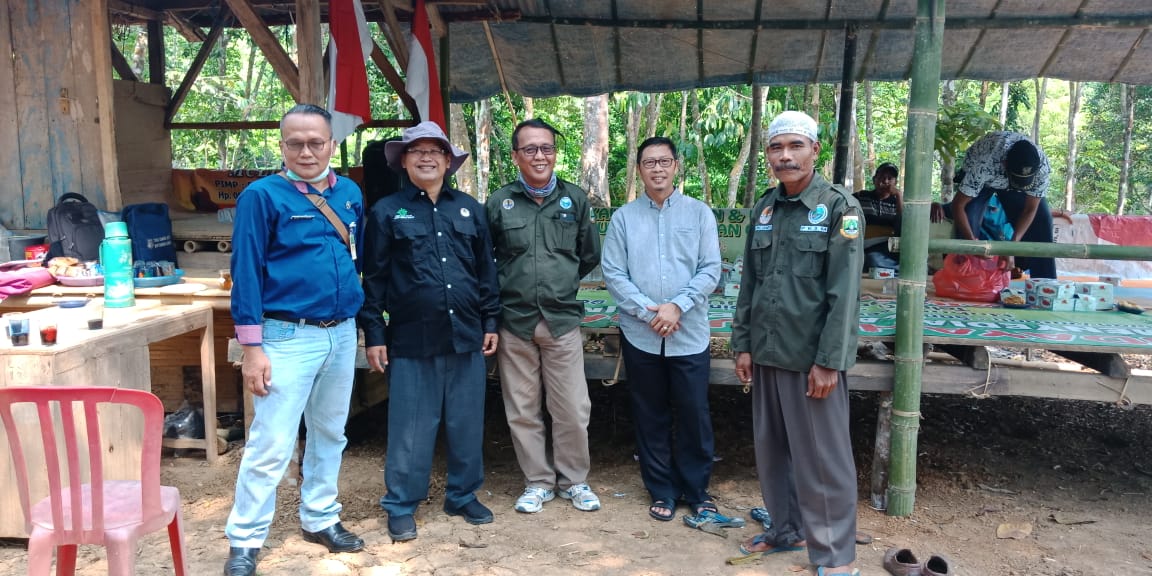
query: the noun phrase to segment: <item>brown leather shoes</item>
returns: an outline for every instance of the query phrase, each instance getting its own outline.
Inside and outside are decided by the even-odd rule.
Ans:
[[[911,550],[906,548],[897,548],[893,547],[888,549],[884,555],[883,566],[889,573],[895,576],[922,576],[922,565]]]
[[[954,572],[950,568],[950,563],[947,558],[941,555],[932,555],[924,564],[921,574],[924,576],[954,576]]]

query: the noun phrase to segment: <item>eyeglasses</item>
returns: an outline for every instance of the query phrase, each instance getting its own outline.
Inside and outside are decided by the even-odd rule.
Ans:
[[[675,161],[675,158],[669,157],[665,157],[657,159],[651,158],[641,160],[641,164],[644,168],[649,169],[654,168],[657,164],[664,168],[668,168],[672,166]]]
[[[555,154],[557,149],[556,145],[548,145],[538,146],[532,145],[534,146],[527,146],[516,149],[527,157],[532,157],[536,156],[537,152],[541,152],[546,156],[551,156]]]
[[[330,141],[309,141],[305,142],[297,141],[282,141],[285,147],[290,151],[294,153],[300,153],[306,145],[313,153],[318,154],[324,151],[329,142]]]
[[[415,155],[421,158],[429,156],[435,158],[447,154],[447,151],[439,148],[435,149],[422,149],[412,148],[405,150],[405,153]]]

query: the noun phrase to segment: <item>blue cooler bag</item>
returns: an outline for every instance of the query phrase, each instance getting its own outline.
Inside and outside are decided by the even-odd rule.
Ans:
[[[177,262],[177,254],[173,239],[172,223],[169,214],[168,204],[152,202],[129,205],[122,209],[121,216],[127,226],[129,238],[131,239],[133,260],[138,262],[161,261]]]

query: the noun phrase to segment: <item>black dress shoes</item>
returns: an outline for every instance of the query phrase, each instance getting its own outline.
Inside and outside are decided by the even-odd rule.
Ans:
[[[460,508],[452,509],[445,505],[444,512],[451,516],[462,516],[466,522],[475,525],[485,524],[493,522],[493,515],[490,510],[477,500],[475,499]]]
[[[230,547],[229,557],[225,565],[223,572],[224,576],[255,576],[256,572],[257,560],[260,548],[252,548]]]
[[[342,527],[341,523],[337,523],[323,530],[315,532],[302,531],[302,537],[306,542],[322,544],[332,553],[356,552],[364,549],[364,543],[362,539]]]
[[[412,515],[389,515],[387,521],[388,534],[393,542],[403,542],[413,540],[417,538],[417,529],[416,524]]]

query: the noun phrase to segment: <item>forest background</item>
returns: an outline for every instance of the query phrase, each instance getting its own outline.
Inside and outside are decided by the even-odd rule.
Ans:
[[[840,85],[816,85],[715,87],[657,94],[622,92],[586,98],[565,96],[537,99],[506,93],[477,102],[450,105],[451,138],[455,144],[473,154],[457,175],[457,187],[482,198],[518,174],[511,160],[511,133],[517,122],[538,116],[562,131],[556,168],[558,176],[583,185],[598,206],[620,206],[642,192],[634,160],[637,143],[651,135],[669,136],[680,148],[683,192],[716,207],[747,207],[773,181],[761,157],[765,141],[752,143],[754,121],[765,128],[775,114],[784,109],[804,110],[820,120],[822,147],[818,168],[831,178]],[[1083,213],[1152,214],[1152,123],[1135,121],[1152,116],[1152,87],[1037,79],[1006,83],[965,80],[942,82],[935,159],[940,176],[934,182],[933,198],[951,198],[951,177],[967,146],[986,131],[1001,127],[1030,135],[1047,154],[1053,171],[1048,198],[1053,207]],[[174,121],[179,122],[277,120],[294,102],[244,29],[226,29]],[[908,94],[908,82],[859,82],[856,91],[847,186],[854,189],[870,188],[874,166],[887,161],[903,167]],[[173,130],[173,163],[176,168],[263,169],[279,167],[278,130]],[[170,27],[165,27],[166,86],[178,86],[199,49]],[[373,118],[409,118],[408,111],[377,69],[368,66]],[[138,75],[148,69],[147,36],[142,26],[117,25],[112,38]],[[363,129],[350,136],[332,162],[338,168],[359,165],[364,146],[371,141],[400,135],[397,129]],[[286,51],[295,58],[294,26],[272,27]],[[370,27],[396,69],[402,69],[377,28]]]

